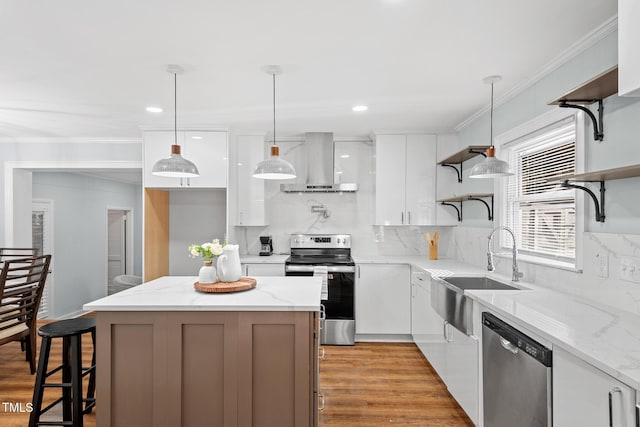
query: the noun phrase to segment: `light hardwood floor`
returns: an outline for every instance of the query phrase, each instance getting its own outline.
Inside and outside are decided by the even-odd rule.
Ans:
[[[371,427],[395,425],[402,426],[473,426],[473,424],[448,392],[445,386],[417,347],[411,343],[358,343],[355,347],[325,346],[325,356],[320,365],[320,388],[325,400],[325,407],[320,416],[320,426],[325,427]]]
[[[370,427],[395,425],[402,426],[461,426],[474,426],[448,392],[429,364],[415,345],[400,343],[359,343],[353,347],[325,346],[325,358],[321,363],[320,386],[325,398],[325,407],[320,416],[320,427]],[[0,427],[27,427],[29,413],[10,412],[8,406],[1,403],[22,404],[23,408],[31,402],[35,375],[30,375],[28,365],[18,343],[11,343],[0,347]],[[61,344],[55,339],[50,358],[50,368],[58,365],[61,361]],[[92,349],[89,337],[83,340],[83,354],[85,367],[89,364]],[[95,412],[84,417],[84,426],[95,427]],[[57,390],[51,390],[51,394],[45,394],[45,400],[53,401]]]

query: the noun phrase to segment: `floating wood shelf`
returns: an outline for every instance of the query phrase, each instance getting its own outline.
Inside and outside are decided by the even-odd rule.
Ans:
[[[587,193],[593,201],[595,206],[595,214],[597,222],[605,222],[605,181],[615,180],[636,177],[640,176],[640,164],[586,173],[551,177],[546,180],[549,182],[560,182],[561,187],[568,188],[578,189]],[[583,186],[572,184],[572,182],[600,182],[600,196],[599,198],[589,189]]]
[[[446,167],[450,167],[457,171],[458,178],[458,182],[462,183],[462,164],[463,162],[479,155],[486,157],[485,151],[490,147],[487,145],[472,145],[438,162],[439,165]]]
[[[609,69],[598,75],[562,96],[550,102],[549,105],[557,105],[563,108],[575,108],[585,112],[593,122],[594,134],[594,140],[602,141],[604,136],[603,127],[603,111],[604,109],[602,100],[618,92],[618,69],[617,65]],[[598,109],[599,117],[597,119],[590,109],[584,106],[595,103],[598,102]]]
[[[636,177],[640,176],[640,164],[609,169],[600,171],[569,175],[561,176],[556,176],[546,179],[550,182],[564,181],[577,182],[595,182],[615,180]]]
[[[608,97],[618,92],[618,67],[616,65],[591,79],[560,97],[550,102],[549,105],[560,105],[563,101],[577,104],[588,105]]]
[[[484,204],[488,211],[488,218],[491,222],[493,219],[494,197],[493,193],[475,193],[473,194],[467,194],[439,200],[438,201],[441,205],[450,206],[454,208],[457,212],[458,221],[462,221],[462,208],[463,202],[468,201],[478,201]],[[490,197],[490,205],[484,200],[482,200]],[[459,203],[457,205],[453,203]]]

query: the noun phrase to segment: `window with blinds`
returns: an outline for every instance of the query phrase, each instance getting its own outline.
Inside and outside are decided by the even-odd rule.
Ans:
[[[502,217],[508,227],[512,228],[516,237],[519,253],[537,257],[567,262],[575,264],[576,248],[575,190],[561,188],[558,183],[546,182],[549,177],[576,173],[576,125],[575,118],[571,117],[505,145],[505,152],[514,171],[514,175],[503,181],[503,192],[506,201]],[[510,247],[511,243],[504,235],[503,247]]]

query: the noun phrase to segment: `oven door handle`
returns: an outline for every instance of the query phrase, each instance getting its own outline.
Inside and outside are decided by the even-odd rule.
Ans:
[[[285,265],[285,272],[314,272],[314,266],[308,265]],[[327,272],[334,273],[355,273],[355,266],[327,266]]]

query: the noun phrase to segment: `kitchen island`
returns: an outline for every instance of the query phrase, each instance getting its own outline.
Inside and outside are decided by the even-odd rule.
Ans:
[[[195,277],[162,277],[123,292],[86,304],[83,309],[97,312],[97,426],[104,426],[270,426],[313,426],[317,424],[317,385],[318,365],[317,356],[321,279],[312,277],[257,277],[257,288],[248,291],[226,294],[205,294],[194,291]]]

